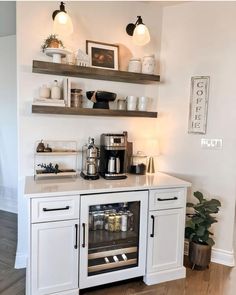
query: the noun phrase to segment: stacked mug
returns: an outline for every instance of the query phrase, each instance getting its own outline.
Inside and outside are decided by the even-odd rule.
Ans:
[[[127,105],[127,110],[130,111],[135,111],[137,109],[139,111],[145,111],[147,110],[148,100],[149,100],[148,97],[144,96],[139,97],[131,95],[126,97]]]

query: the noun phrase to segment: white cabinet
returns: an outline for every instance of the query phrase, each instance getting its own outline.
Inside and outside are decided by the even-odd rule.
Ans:
[[[148,272],[156,272],[168,269],[179,267],[182,265],[182,259],[183,233],[182,221],[184,216],[183,209],[172,209],[168,210],[156,211],[149,213],[149,228],[148,233],[149,239],[148,248],[148,252],[153,254],[147,256],[147,266]]]
[[[26,295],[46,295],[50,294],[61,295],[79,295],[78,282],[79,241],[79,205],[80,195],[69,195],[67,196],[41,197],[29,199],[30,220],[29,229],[29,257],[27,271],[27,282]]]
[[[147,261],[147,267],[146,274],[144,278],[145,283],[150,284],[154,284],[166,281],[185,277],[185,269],[183,266],[184,231],[185,225],[185,205],[186,189],[167,189],[165,190],[150,191],[148,229]],[[168,209],[168,202],[170,210]]]
[[[39,295],[50,294],[56,292],[78,288],[78,222],[75,220],[71,220],[67,221],[64,221],[32,224],[32,247],[31,254],[32,256],[31,275],[32,284],[31,295]]]

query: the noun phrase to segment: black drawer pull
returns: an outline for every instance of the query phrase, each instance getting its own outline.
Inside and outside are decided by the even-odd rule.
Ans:
[[[54,211],[69,210],[70,206],[65,206],[67,207],[59,208],[53,208],[47,209],[49,208],[43,208],[44,213],[45,212]]]
[[[85,248],[85,223],[82,223],[83,237],[82,247]]]
[[[155,220],[155,216],[153,215],[151,215],[152,221],[152,234],[151,232],[150,237],[154,237],[154,230]]]
[[[74,249],[77,249],[78,247],[78,224],[75,224],[75,242]]]
[[[172,198],[168,198],[164,199],[160,198],[156,199],[159,201],[167,201],[174,200],[178,200],[178,197],[174,197]]]

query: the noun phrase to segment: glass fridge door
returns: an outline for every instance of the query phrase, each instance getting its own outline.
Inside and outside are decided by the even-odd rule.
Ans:
[[[81,246],[80,259],[80,288],[85,288],[97,285],[143,275],[145,267],[147,219],[147,214],[148,192],[144,191],[136,192],[115,193],[95,195],[87,195],[81,197]]]
[[[91,276],[99,274],[133,267],[138,265],[139,239],[140,204],[140,201],[135,201],[131,202],[111,203],[89,206],[89,222],[88,245],[88,276]]]

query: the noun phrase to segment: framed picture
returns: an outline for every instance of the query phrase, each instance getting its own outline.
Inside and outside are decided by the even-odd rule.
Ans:
[[[120,46],[111,44],[99,42],[94,41],[86,40],[86,53],[89,55],[90,59],[90,66],[92,67],[109,69],[114,70],[118,70],[119,68],[119,47]]]
[[[210,77],[208,76],[198,76],[196,77],[192,77],[191,80],[191,91],[190,100],[189,117],[189,121],[188,132],[191,133],[206,134],[207,119],[208,103],[209,89]]]

